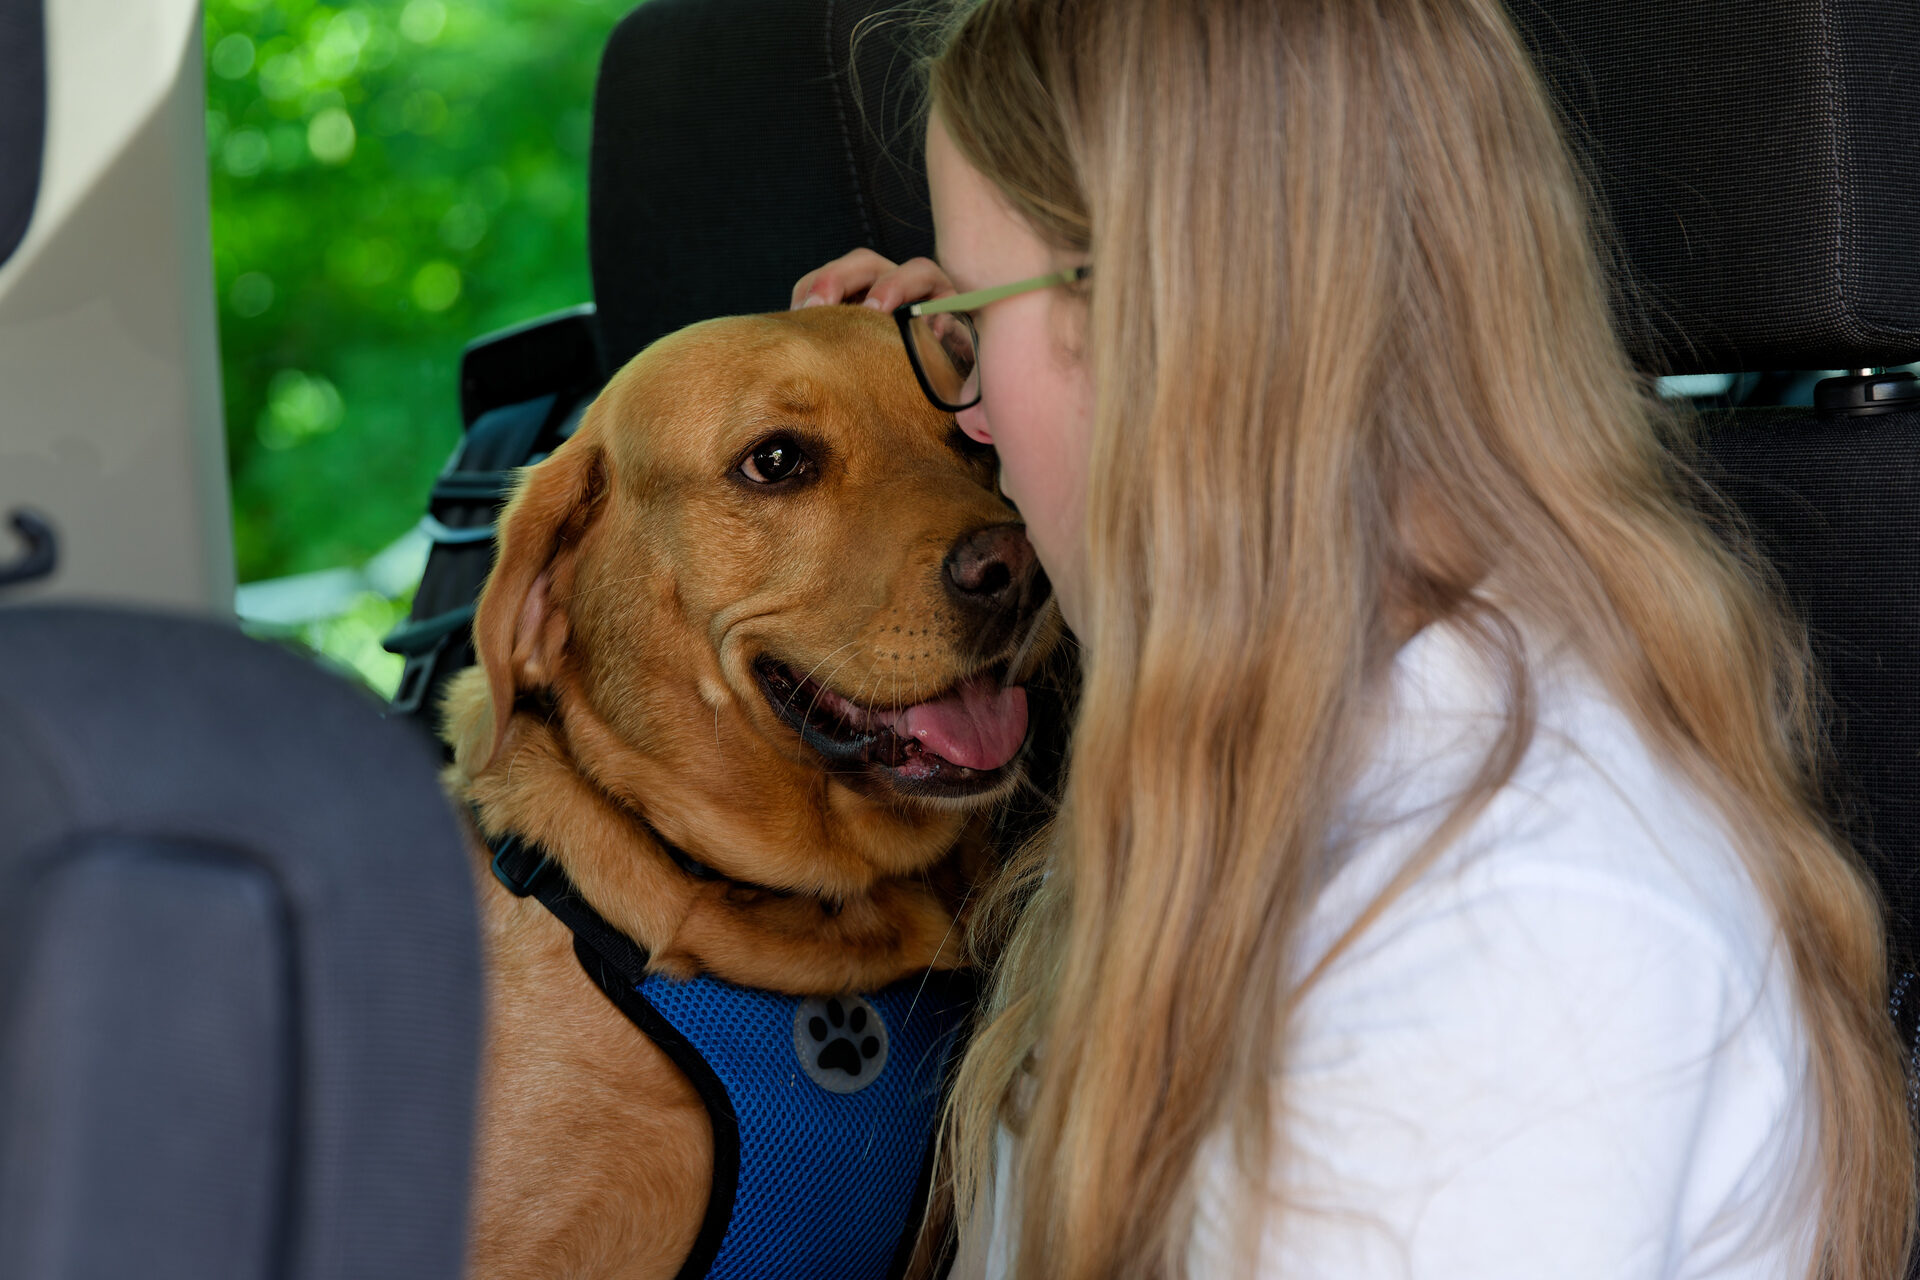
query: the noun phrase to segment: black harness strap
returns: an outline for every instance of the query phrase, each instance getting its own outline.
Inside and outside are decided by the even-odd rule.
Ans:
[[[649,952],[606,920],[582,895],[560,864],[538,845],[512,833],[486,840],[494,876],[515,897],[533,897],[573,932],[576,959],[592,982],[626,1018],[668,1056],[694,1086],[708,1112],[713,1138],[713,1169],[708,1202],[697,1237],[675,1280],[703,1280],[719,1253],[732,1219],[739,1183],[741,1153],[738,1116],[724,1085],[702,1054],[639,990],[648,977]],[[914,1252],[920,1220],[932,1182],[935,1151],[930,1144],[908,1222],[887,1275],[902,1276]],[[791,893],[734,879],[699,862],[659,836],[648,823],[648,832],[686,873],[700,880],[731,882],[759,892],[785,897]],[[941,1096],[949,1095],[960,1057],[956,1052],[943,1071]],[[938,1255],[940,1268],[950,1264],[954,1242],[950,1232]]]
[[[488,842],[494,854],[492,866],[495,877],[515,896],[536,898],[630,986],[637,986],[647,979],[648,951],[611,925],[581,896],[565,870],[540,847],[513,833]]]
[[[667,840],[649,823],[641,819],[649,834],[679,868],[692,878],[710,882],[724,882],[755,893],[778,898],[794,897],[794,891],[776,888],[733,877],[695,859],[678,846]]]
[[[716,1258],[731,1219],[738,1186],[740,1151],[738,1118],[723,1084],[698,1050],[638,990],[647,977],[648,951],[613,926],[581,896],[565,870],[540,847],[512,833],[489,840],[494,877],[515,897],[534,897],[574,933],[576,958],[588,976],[616,1008],[667,1055],[695,1087],[708,1113],[713,1137],[713,1171],[709,1196],[700,1231],[675,1280],[702,1280]]]

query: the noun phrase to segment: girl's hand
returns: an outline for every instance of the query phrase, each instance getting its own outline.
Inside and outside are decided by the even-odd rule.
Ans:
[[[793,288],[791,307],[856,302],[888,313],[903,304],[953,294],[956,288],[938,264],[927,258],[916,258],[897,265],[870,249],[859,248],[804,275]]]

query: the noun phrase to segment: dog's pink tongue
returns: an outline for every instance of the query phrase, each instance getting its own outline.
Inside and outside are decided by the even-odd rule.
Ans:
[[[991,677],[967,680],[948,697],[908,707],[893,727],[901,736],[916,739],[929,751],[956,765],[982,771],[999,768],[1013,758],[1024,740],[1027,728],[1026,692],[1020,687],[1001,688]]]

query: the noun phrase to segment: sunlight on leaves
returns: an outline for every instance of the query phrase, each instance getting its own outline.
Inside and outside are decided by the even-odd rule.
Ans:
[[[209,56],[209,66],[213,73],[225,79],[237,79],[247,74],[254,65],[255,49],[252,41],[246,35],[235,33],[225,37],[214,47]]]
[[[333,106],[320,112],[308,123],[307,144],[315,158],[326,164],[339,166],[351,158],[355,147],[356,135],[353,121],[346,111]]]
[[[235,279],[229,291],[229,305],[234,314],[249,319],[262,315],[271,307],[274,296],[274,286],[271,277],[264,272],[247,272]]]
[[[443,312],[458,299],[462,283],[459,271],[449,263],[442,261],[433,261],[425,264],[415,273],[411,288],[413,298],[421,309],[428,312]]]
[[[410,0],[401,14],[399,25],[401,33],[416,43],[429,44],[438,39],[446,24],[447,10],[442,0]]]
[[[590,298],[585,242],[587,145],[595,70],[608,33],[635,0],[207,0],[205,35],[208,151],[236,549],[243,582],[362,563],[418,520],[428,488],[459,434],[457,364],[463,345],[477,336]]]
[[[333,430],[340,424],[345,408],[338,389],[323,376],[288,368],[276,373],[270,383],[268,404],[260,420],[258,431],[261,443],[269,449],[283,450],[295,447],[310,438]]]

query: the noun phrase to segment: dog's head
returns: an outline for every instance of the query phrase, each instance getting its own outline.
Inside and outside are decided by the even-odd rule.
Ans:
[[[512,767],[517,726],[545,726],[601,789],[641,812],[670,839],[703,850],[729,875],[834,894],[923,867],[949,848],[966,816],[1016,786],[1028,718],[1020,678],[1052,645],[1057,628],[1046,582],[1012,510],[995,491],[995,458],[922,397],[889,319],[864,307],[827,307],[705,322],[661,340],[617,373],[568,442],[527,472],[504,515],[499,558],[479,604],[474,633],[486,689],[451,707],[450,731],[468,776]]]

